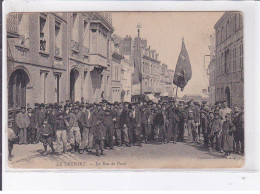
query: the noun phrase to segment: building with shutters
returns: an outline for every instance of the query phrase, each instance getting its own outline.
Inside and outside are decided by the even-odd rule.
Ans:
[[[67,41],[61,41],[63,40],[67,40],[68,34],[68,19],[67,14],[63,13],[10,13],[7,17],[7,62],[8,94],[8,99],[9,117],[13,117],[15,113],[21,106],[34,107],[34,103],[47,103],[64,102],[66,98],[66,82],[68,78],[67,72],[68,64],[68,46]]]
[[[215,92],[215,95],[213,99],[212,103],[221,101],[226,100],[231,107],[232,107],[236,104],[243,106],[244,102],[244,65],[243,42],[243,18],[242,13],[238,12],[226,12],[217,22],[214,27],[215,27],[216,41],[216,47],[215,56],[212,61],[209,68],[210,78],[210,85],[211,89],[215,87],[215,91],[209,90],[211,96]]]
[[[7,49],[8,101],[9,117],[13,118],[15,113],[21,106],[34,107],[34,103],[59,103],[63,104],[66,100],[84,102],[99,102],[103,99],[110,100],[110,68],[112,60],[111,44],[112,46],[111,35],[114,30],[112,23],[112,18],[110,13],[88,12],[84,13],[10,13],[7,17]]]

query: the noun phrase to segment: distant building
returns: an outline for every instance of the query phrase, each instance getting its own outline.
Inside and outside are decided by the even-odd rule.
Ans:
[[[112,50],[112,61],[110,70],[111,74],[110,73],[111,79],[111,90],[110,101],[112,102],[116,102],[114,101],[120,102],[121,100],[122,91],[121,84],[121,76],[122,62],[123,58],[122,51],[120,53],[121,38],[115,35],[113,35],[112,39],[113,43]]]
[[[165,64],[163,64],[162,63],[161,68],[160,84],[161,96],[162,96],[174,97],[174,91],[175,87],[173,83],[173,81],[174,71],[167,68],[169,67]]]
[[[239,12],[226,12],[217,22],[214,27],[215,27],[216,39],[216,51],[215,58],[210,66],[210,72],[211,82],[210,86],[215,88],[215,99],[211,98],[216,102],[220,101],[227,100],[231,107],[236,104],[242,105],[243,107],[244,101],[244,67],[243,40],[243,15]],[[210,95],[212,95],[212,90],[210,90]],[[215,66],[215,68],[212,67]],[[213,103],[213,101],[210,102]]]
[[[129,59],[124,58],[121,62],[121,89],[122,87],[121,100],[123,102],[131,102],[132,88],[131,78],[132,74],[132,64]]]

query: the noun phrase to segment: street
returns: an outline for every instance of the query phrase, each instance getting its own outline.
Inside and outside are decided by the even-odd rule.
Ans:
[[[210,167],[221,168],[222,166],[235,168],[242,167],[245,157],[234,153],[232,159],[227,159],[223,157],[223,153],[215,152],[209,152],[201,147],[203,146],[199,144],[189,144],[182,142],[177,142],[177,144],[170,143],[166,144],[143,144],[143,147],[133,146],[135,147],[119,147],[115,146],[115,150],[105,149],[105,155],[98,157],[93,153],[88,153],[84,152],[84,154],[74,153],[73,154],[69,153],[61,155],[51,154],[50,148],[48,148],[48,154],[45,156],[41,155],[43,148],[42,144],[22,145],[14,145],[13,158],[9,163],[9,167],[16,168],[50,168],[73,169],[77,168],[96,169],[126,169],[130,168],[137,169],[172,168],[208,168]]]

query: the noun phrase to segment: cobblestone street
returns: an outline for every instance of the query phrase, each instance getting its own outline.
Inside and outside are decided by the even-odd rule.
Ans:
[[[90,168],[94,169],[105,168],[109,169],[114,168],[120,168],[122,169],[131,167],[136,168],[154,168],[169,168],[173,166],[187,168],[195,167],[198,168],[204,168],[210,166],[212,161],[218,161],[219,167],[221,167],[222,162],[219,161],[223,160],[226,163],[230,163],[239,165],[243,164],[243,156],[236,154],[232,155],[232,159],[224,159],[223,153],[215,152],[210,152],[202,148],[202,145],[198,144],[189,144],[182,142],[177,142],[177,144],[167,143],[169,144],[143,144],[143,147],[133,146],[135,147],[119,147],[115,146],[115,150],[105,149],[105,155],[100,157],[95,156],[94,152],[81,154],[77,153],[69,153],[59,156],[55,154],[51,154],[49,147],[47,156],[42,156],[43,147],[41,143],[30,145],[14,145],[13,153],[14,157],[10,163],[10,167],[17,168],[23,167],[30,168],[73,168]]]

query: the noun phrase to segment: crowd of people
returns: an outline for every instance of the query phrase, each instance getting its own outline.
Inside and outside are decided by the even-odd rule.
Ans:
[[[152,101],[142,100],[139,103],[119,102],[110,103],[104,100],[100,103],[93,103],[95,104],[77,102],[71,103],[67,100],[64,106],[57,104],[40,104],[36,103],[34,108],[28,107],[21,107],[20,111],[16,116],[15,121],[16,131],[9,122],[9,135],[8,140],[9,146],[9,160],[12,156],[13,143],[16,141],[20,144],[37,144],[42,141],[44,150],[43,155],[47,155],[47,146],[49,146],[53,154],[60,155],[69,151],[73,153],[78,152],[81,154],[94,151],[97,156],[104,155],[105,148],[113,150],[115,145],[119,147],[124,146],[128,147],[154,143],[159,144],[163,144],[181,142],[201,144],[209,151],[215,151],[224,152],[228,158],[232,152],[244,153],[244,116],[242,108],[236,104],[231,111],[226,101],[217,103],[211,107],[207,106],[207,101],[197,102],[191,100],[187,102],[181,101],[177,101],[173,98],[168,98],[167,101],[160,101],[156,103]],[[188,139],[184,139],[185,129],[188,133]]]

